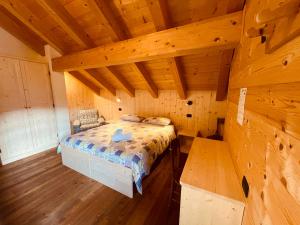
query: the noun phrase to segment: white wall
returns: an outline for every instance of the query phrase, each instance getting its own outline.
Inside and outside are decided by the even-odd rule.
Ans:
[[[45,62],[46,64],[46,58],[40,55],[28,47],[9,33],[0,27],[0,56],[4,56],[14,58],[22,59],[30,61]]]

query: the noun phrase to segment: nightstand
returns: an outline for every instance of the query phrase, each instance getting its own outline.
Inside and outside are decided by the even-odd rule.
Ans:
[[[199,130],[187,129],[179,129],[177,133],[179,151],[182,153],[188,154],[189,151],[191,147],[193,141],[195,137],[197,137],[199,132],[197,131]]]

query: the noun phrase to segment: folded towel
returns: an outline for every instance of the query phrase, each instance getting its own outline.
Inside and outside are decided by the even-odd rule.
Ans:
[[[117,129],[113,135],[112,136],[112,140],[113,142],[128,141],[132,140],[132,134],[130,133],[125,134],[121,133],[123,132],[123,129]]]

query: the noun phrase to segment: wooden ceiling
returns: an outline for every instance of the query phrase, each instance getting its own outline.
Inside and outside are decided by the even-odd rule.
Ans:
[[[244,0],[106,0],[0,0],[0,26],[22,41],[38,53],[43,54],[43,45],[48,44],[64,55],[153,33],[175,27],[182,26],[207,19],[239,11],[243,8]],[[219,101],[225,97],[221,89],[227,88],[227,78],[233,52],[232,48],[228,50],[218,49],[203,53],[174,57],[162,58],[151,60],[91,69],[79,69],[70,73],[83,82],[98,94],[100,89],[115,95],[117,88],[126,91],[130,96],[134,96],[134,89],[140,89],[148,90],[153,97],[158,97],[158,90],[169,89],[176,89],[179,96],[184,100],[187,96],[187,90],[216,90],[220,88]],[[189,42],[188,35],[185,42]]]

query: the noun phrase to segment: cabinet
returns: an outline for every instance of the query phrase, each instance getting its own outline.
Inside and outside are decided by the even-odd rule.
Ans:
[[[5,57],[0,57],[0,137],[1,159],[2,163],[5,164],[56,146],[57,144],[57,132],[53,107],[52,95],[47,64],[26,61]]]
[[[231,158],[228,145],[226,142],[212,140],[196,137],[194,140],[180,180],[182,187],[181,193],[180,214],[180,225],[241,225],[243,216],[244,206],[244,200],[241,186],[238,181],[237,175],[234,168]]]

